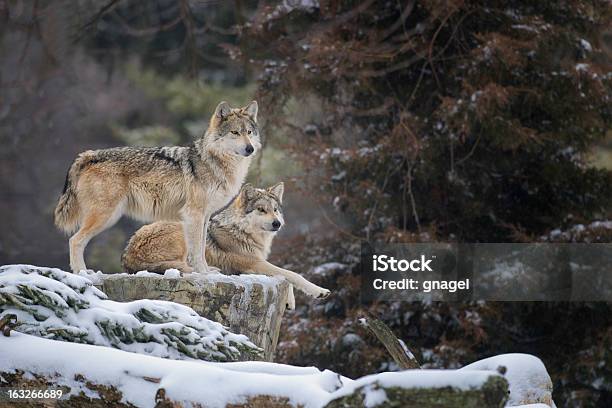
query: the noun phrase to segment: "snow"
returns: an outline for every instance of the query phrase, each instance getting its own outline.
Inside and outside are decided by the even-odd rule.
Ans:
[[[528,273],[525,266],[522,262],[517,260],[514,260],[509,262],[503,261],[495,263],[493,269],[489,270],[483,272],[483,277],[491,277],[496,279],[496,283],[500,286],[504,286],[504,281],[515,281],[519,280],[524,279],[526,274]]]
[[[320,6],[318,0],[283,0],[282,4],[276,5],[278,6],[265,16],[268,21],[272,20],[277,19],[296,10],[308,13],[312,13],[316,11]]]
[[[515,24],[517,25],[512,25],[512,28],[523,30],[534,33],[538,33],[541,31],[536,27],[527,25]]]
[[[311,11],[320,7],[318,0],[284,0],[282,5],[288,12],[294,9],[307,11]]]
[[[480,370],[469,371],[451,370],[424,370],[416,369],[397,372],[388,372],[366,376],[353,381],[331,394],[331,399],[339,398],[354,393],[356,389],[363,387],[363,391],[367,399],[376,400],[380,398],[380,394],[371,396],[368,394],[380,387],[425,388],[441,388],[450,387],[462,390],[467,390],[480,387],[492,376],[500,375],[495,372]]]
[[[592,46],[589,41],[588,41],[584,39],[580,39],[580,44],[583,49],[589,52],[593,51],[592,50]]]
[[[338,270],[345,270],[348,266],[345,264],[337,262],[329,262],[317,266],[314,268],[312,272],[313,274],[324,275],[331,271]]]
[[[408,348],[404,341],[400,339],[398,339],[401,347],[406,355],[411,359],[416,360],[415,356],[413,354]]]
[[[57,378],[57,385],[70,387],[72,394],[96,395],[75,379],[78,374],[95,383],[114,387],[123,394],[123,401],[142,407],[155,407],[154,396],[159,388],[164,388],[169,399],[187,406],[193,401],[205,402],[207,407],[223,407],[229,404],[244,404],[251,396],[266,395],[287,398],[291,404],[312,408],[324,407],[331,400],[352,394],[359,388],[367,407],[375,407],[388,399],[383,387],[426,388],[452,387],[463,390],[479,387],[492,376],[500,376],[497,370],[501,366],[507,367],[504,376],[509,383],[510,398],[506,406],[521,406],[531,408],[554,407],[551,380],[542,361],[536,357],[524,354],[506,354],[485,359],[456,370],[409,370],[376,374],[352,380],[328,370],[263,362],[218,363],[187,358],[158,342],[126,344],[114,342],[102,334],[97,323],[106,319],[130,328],[138,328],[155,339],[163,329],[187,329],[195,341],[203,347],[212,347],[220,339],[227,345],[230,341],[249,342],[245,337],[228,332],[222,325],[200,317],[191,308],[170,302],[147,300],[125,303],[111,301],[92,284],[92,279],[103,279],[104,275],[98,272],[88,272],[76,275],[52,268],[44,268],[25,265],[0,266],[0,294],[19,296],[20,285],[45,294],[53,304],[52,308],[29,304],[43,319],[35,324],[27,319],[33,317],[24,311],[0,303],[0,314],[15,313],[26,324],[18,329],[35,335],[12,331],[10,337],[0,336],[0,372],[23,371],[26,376],[38,374]],[[254,275],[232,276],[213,274],[186,277],[196,280],[229,282],[247,287],[258,284],[273,288],[278,282],[276,278]],[[52,340],[54,327],[80,333],[87,344]],[[163,321],[155,324],[141,321],[134,316],[143,308]],[[166,275],[140,274],[161,279],[177,279],[177,271],[169,271]],[[343,341],[351,345],[363,341],[357,335],[346,335]]]
[[[504,354],[478,361],[462,368],[458,371],[487,370],[497,370],[498,367],[503,366],[507,369],[505,376],[509,383],[510,395],[507,404],[510,406],[546,401],[552,403],[552,382],[542,361],[533,355],[515,353],[513,354]]]
[[[353,347],[353,348],[364,344],[364,342],[360,336],[356,334],[352,333],[346,333],[342,338],[342,345],[346,347]]]
[[[577,72],[587,72],[589,69],[589,64],[583,63],[578,63],[580,64],[576,64],[575,68]]]
[[[384,389],[378,388],[371,384],[364,388],[365,396],[364,403],[367,408],[375,407],[387,401],[387,397],[386,393]]]
[[[181,274],[179,270],[175,269],[169,269],[165,271],[164,276],[164,277],[169,278],[180,278],[181,276]]]
[[[540,237],[540,240],[545,241],[567,241],[574,242],[578,241],[582,242],[581,237],[582,234],[590,231],[596,233],[599,229],[605,230],[612,229],[612,220],[601,220],[599,221],[595,221],[585,226],[584,224],[577,224],[573,226],[565,231],[562,231],[559,227],[553,230],[547,235]]]
[[[612,229],[612,221],[608,220],[604,221],[596,221],[590,224],[589,227],[590,228],[599,228]]]
[[[274,277],[263,275],[252,274],[230,275],[226,275],[222,273],[212,273],[208,274],[194,273],[184,274],[183,278],[191,279],[195,281],[215,283],[220,282],[233,284],[239,287],[251,286],[256,284],[261,286],[265,289],[275,289],[283,279],[279,277]],[[156,279],[175,279],[181,276],[179,271],[175,269],[168,269],[163,275],[146,271],[140,271],[134,274],[123,273],[108,275],[101,272],[85,271],[80,271],[78,275],[87,278],[95,284],[100,284],[107,276],[118,276],[127,277],[131,276],[155,278]]]
[[[246,294],[250,293],[254,285],[258,285],[262,287],[263,292],[267,297],[269,293],[276,295],[278,285],[285,278],[253,274],[228,275],[218,272],[216,273],[205,274],[197,273],[183,274],[182,279],[190,280],[195,283],[207,284],[214,283],[228,283],[240,288],[244,288]],[[121,273],[119,274],[106,275],[101,272],[85,271],[80,271],[79,276],[85,277],[91,281],[94,285],[98,285],[102,283],[104,279],[115,277],[143,277],[157,279],[176,279],[182,276],[177,269],[169,269],[163,274],[153,273],[146,271],[140,271],[134,274]],[[248,296],[243,297],[248,300]]]
[[[512,406],[511,408],[552,408],[548,405],[540,403],[535,403],[537,404],[528,404],[516,406]]]
[[[143,271],[139,271],[134,274],[135,276],[140,277],[159,277],[160,275],[156,273],[153,273],[145,270]]]
[[[167,360],[104,347],[55,341],[13,332],[10,337],[0,337],[0,371],[12,372],[16,370],[46,375],[61,374],[57,384],[70,386],[73,395],[83,390],[84,386],[73,379],[79,373],[92,382],[116,387],[123,395],[122,402],[129,402],[139,407],[155,407],[154,397],[158,388],[164,388],[168,398],[178,402],[205,401],[208,408],[225,407],[227,403],[244,404],[249,396],[260,395],[286,396],[294,405],[301,404],[307,407],[320,407],[328,397],[329,391],[341,385],[339,376],[331,371],[322,371],[312,368],[295,368],[278,364],[257,362],[241,363],[217,363]],[[159,383],[144,381],[144,377],[160,379]]]
[[[18,331],[43,337],[118,348],[127,351],[174,359],[212,359],[218,361],[233,360],[239,357],[241,348],[256,352],[259,348],[245,336],[231,333],[222,325],[199,316],[193,309],[177,303],[147,299],[124,303],[107,300],[106,295],[94,286],[88,278],[53,268],[45,268],[28,265],[7,265],[0,268],[0,294],[10,295],[12,300],[0,305],[0,316],[11,313],[16,315],[19,323]]]
[[[373,147],[363,147],[359,148],[358,153],[359,157],[365,157],[373,154],[376,153],[381,150],[383,146],[380,144],[378,144]]]
[[[122,402],[129,402],[138,407],[151,407],[155,405],[154,397],[158,388],[164,388],[168,398],[188,406],[190,401],[205,401],[208,408],[245,403],[250,396],[267,395],[287,398],[291,404],[312,408],[322,407],[333,399],[350,394],[362,386],[367,407],[373,407],[386,399],[386,394],[378,387],[452,387],[464,390],[480,386],[492,376],[499,375],[490,371],[422,370],[409,370],[401,372],[376,374],[356,380],[350,380],[328,370],[321,371],[313,367],[296,367],[280,364],[261,362],[220,363],[170,360],[92,345],[62,342],[12,332],[10,337],[0,336],[0,371],[7,372],[22,370],[28,375],[37,374],[53,377],[58,372],[57,384],[71,387],[71,394],[82,392],[93,393],[81,383],[74,380],[77,373],[96,383],[114,387],[123,394]],[[160,379],[156,383],[144,379]]]

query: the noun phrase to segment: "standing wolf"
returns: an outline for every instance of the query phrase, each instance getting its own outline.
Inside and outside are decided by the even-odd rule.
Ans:
[[[245,184],[239,194],[229,206],[211,218],[206,245],[205,256],[209,264],[231,273],[258,273],[286,278],[288,282],[307,294],[316,298],[328,296],[329,291],[310,282],[297,273],[276,266],[266,261],[270,252],[273,238],[283,225],[282,199],[284,190],[283,183],[279,183],[265,190],[253,188],[250,184]],[[166,269],[175,268],[183,272],[193,271],[186,262],[187,249],[183,232],[179,222],[156,222],[139,229],[128,243],[122,257],[122,263],[125,270],[131,273],[145,269],[154,272],[163,273]],[[289,294],[288,304],[291,309],[295,306],[292,289]]]
[[[182,221],[187,244],[190,265],[199,272],[207,273],[208,269],[202,248],[210,215],[221,208],[237,194],[247,173],[253,154],[261,147],[257,119],[258,104],[254,101],[245,107],[234,109],[226,102],[221,102],[217,107],[204,134],[188,147],[137,148],[127,147],[82,152],[69,168],[63,193],[55,210],[55,224],[69,234],[79,229],[69,240],[71,270],[75,272],[86,269],[83,253],[87,243],[96,235],[115,224],[123,214],[145,222],[164,220]]]

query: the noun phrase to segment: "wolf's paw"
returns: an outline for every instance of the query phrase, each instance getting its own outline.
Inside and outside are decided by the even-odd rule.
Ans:
[[[319,292],[315,297],[318,299],[323,299],[327,298],[330,294],[331,293],[330,290],[323,288],[319,288]]]
[[[193,267],[195,273],[206,274],[214,274],[222,272],[219,268],[205,264],[201,264]]]
[[[295,299],[288,299],[286,305],[286,309],[289,310],[295,310]]]
[[[295,304],[296,306],[295,299],[295,298],[292,285],[290,285],[289,288],[287,297],[287,301],[286,306],[288,310],[295,310]]]
[[[314,286],[311,290],[307,292],[310,296],[316,299],[323,299],[329,296],[331,292],[327,289],[313,285]]]
[[[222,273],[221,269],[217,267],[211,266],[209,265],[207,268],[207,273],[215,274],[218,273]]]

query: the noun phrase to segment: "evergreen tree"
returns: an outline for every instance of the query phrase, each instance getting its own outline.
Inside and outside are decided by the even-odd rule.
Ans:
[[[242,35],[241,52],[245,59],[260,66],[259,97],[269,134],[285,135],[294,155],[308,171],[304,179],[307,190],[350,220],[350,225],[330,240],[312,238],[305,248],[312,260],[323,258],[356,262],[360,239],[387,242],[456,241],[461,242],[611,242],[612,230],[605,221],[612,213],[612,172],[591,166],[588,153],[610,128],[612,87],[609,35],[605,33],[612,23],[612,5],[606,1],[528,2],[429,1],[363,1],[300,1],[261,5]],[[500,352],[521,351],[540,355],[552,372],[557,400],[584,406],[612,405],[612,372],[607,368],[612,334],[609,304],[399,304],[369,305],[369,310],[383,318],[399,336],[429,351],[428,366],[451,366]],[[350,321],[359,315],[358,286],[353,279],[336,270],[338,296],[330,298],[323,311],[316,308],[298,313],[290,332],[301,339],[299,351],[280,351],[287,361],[298,363],[303,355],[350,375],[375,366],[376,353],[369,347],[367,357],[354,347],[342,355],[342,343]]]

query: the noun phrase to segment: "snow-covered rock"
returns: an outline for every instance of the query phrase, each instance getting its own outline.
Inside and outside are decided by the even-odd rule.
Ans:
[[[212,362],[161,353],[155,344],[146,349],[136,345],[117,344],[100,329],[99,321],[119,322],[129,329],[149,333],[154,337],[161,334],[169,321],[192,330],[184,335],[193,337],[192,346],[213,344],[220,341],[226,345],[242,337],[229,332],[222,326],[204,319],[187,307],[163,301],[140,300],[127,303],[111,302],[98,288],[111,289],[117,297],[140,297],[155,293],[160,298],[176,297],[205,309],[220,296],[229,306],[210,309],[226,318],[232,309],[242,305],[241,313],[248,314],[252,305],[257,310],[284,299],[278,292],[287,288],[284,282],[265,277],[215,275],[178,277],[174,274],[105,275],[98,273],[75,275],[56,269],[21,265],[0,267],[0,317],[10,312],[18,315],[25,324],[18,329],[35,335],[11,331],[8,337],[0,335],[0,385],[4,387],[63,387],[69,398],[65,405],[70,407],[111,405],[117,407],[191,406],[222,407],[231,406],[329,408],[340,407],[396,407],[400,406],[439,407],[505,407],[554,408],[551,380],[542,362],[536,357],[523,354],[508,354],[485,359],[456,370],[409,370],[376,374],[352,380],[327,370],[323,371],[313,367],[298,367],[262,362]],[[95,343],[114,347],[53,340],[62,336],[62,331],[85,341],[97,339]],[[251,305],[245,292],[259,296]],[[345,339],[349,344],[358,341],[354,336]],[[26,316],[36,316],[36,322],[26,320]]]
[[[422,370],[415,369],[398,372],[388,372],[363,377],[348,384],[331,394],[331,401],[326,407],[330,408],[353,407],[395,407],[404,406],[445,408],[466,407],[500,407],[506,399],[508,385],[502,376],[493,371],[482,371],[464,372],[456,370]]]
[[[208,408],[219,408],[228,406],[289,407],[320,408],[326,407],[401,406],[402,401],[409,401],[422,408],[501,406],[506,397],[507,384],[500,374],[490,371],[418,370],[372,375],[354,381],[327,370],[321,371],[313,367],[298,367],[262,362],[220,363],[172,360],[126,352],[112,348],[56,341],[14,332],[8,337],[0,336],[0,377],[4,382],[3,386],[37,386],[51,384],[56,387],[67,387],[68,406],[90,406],[94,401],[106,406],[111,401],[115,407],[133,406],[147,408],[162,402],[159,406],[204,406]],[[349,406],[345,402],[356,403]]]
[[[10,265],[0,267],[0,318],[9,314],[17,316],[17,330],[26,333],[51,339],[113,347],[127,351],[174,359],[191,359],[213,361],[232,361],[261,358],[263,352],[245,336],[232,333],[220,324],[202,317],[189,307],[176,303],[146,299],[123,303],[108,300],[105,294],[95,287],[89,279],[53,268],[44,268],[27,265]]]
[[[515,353],[513,354],[505,354],[492,357],[475,362],[460,369],[460,371],[485,370],[496,370],[500,367],[505,367],[505,376],[508,381],[510,394],[508,402],[509,406],[515,406],[531,404],[544,404],[549,407],[554,407],[554,403],[552,397],[552,381],[542,361],[533,355]]]
[[[13,332],[10,337],[0,336],[0,376],[12,386],[27,384],[29,379],[42,377],[51,380],[54,386],[66,386],[70,388],[69,394],[77,398],[82,394],[94,400],[105,399],[105,395],[112,395],[123,404],[146,408],[156,406],[156,396],[187,406],[192,406],[199,402],[208,408],[224,407],[229,403],[239,404],[248,402],[250,398],[260,396],[275,396],[287,398],[292,404],[310,407],[321,406],[331,392],[340,385],[338,375],[328,371],[322,372],[315,368],[302,368],[262,362],[230,363],[217,363],[171,360],[125,352],[120,350],[104,347],[55,341]],[[80,406],[89,406],[90,401],[82,398]],[[103,388],[105,392],[99,392],[98,388]]]
[[[206,275],[198,274],[186,274],[182,277],[167,271],[165,275],[151,273],[144,271],[134,275],[126,274],[105,274],[98,272],[84,274],[102,291],[112,300],[122,302],[144,299],[153,299],[170,301],[182,304],[191,308],[201,316],[222,324],[235,333],[243,334],[264,350],[264,360],[271,361],[276,348],[289,287],[284,279],[260,275],[227,275],[216,273]]]

